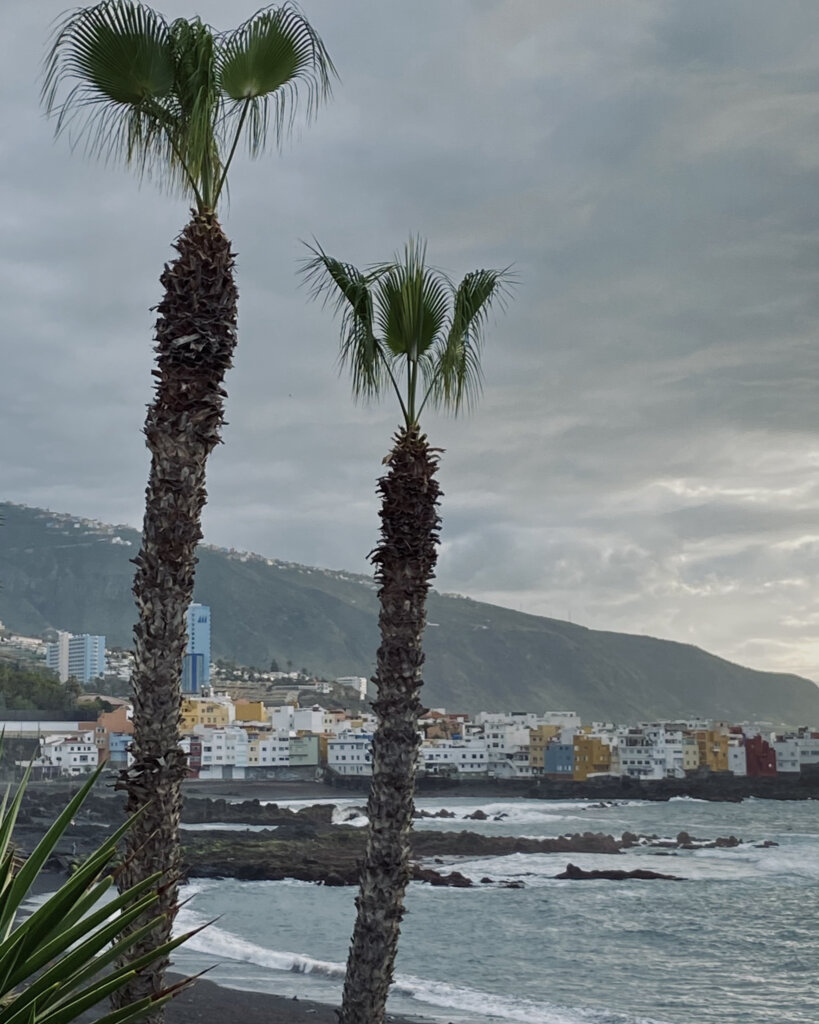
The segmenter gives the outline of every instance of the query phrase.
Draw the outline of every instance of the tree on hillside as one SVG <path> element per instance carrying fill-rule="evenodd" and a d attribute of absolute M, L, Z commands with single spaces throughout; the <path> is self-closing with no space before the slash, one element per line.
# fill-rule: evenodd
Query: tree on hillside
<path fill-rule="evenodd" d="M 355 398 L 375 398 L 392 389 L 398 400 L 403 420 L 385 460 L 389 471 L 379 480 L 381 539 L 371 556 L 379 586 L 381 644 L 377 653 L 375 710 L 379 720 L 372 744 L 373 775 L 368 804 L 369 827 L 340 1016 L 341 1024 L 382 1024 L 397 948 L 405 889 L 409 879 L 409 834 L 412 818 L 423 661 L 422 637 L 426 619 L 426 597 L 434 574 L 440 523 L 437 508 L 441 490 L 435 478 L 439 453 L 421 432 L 420 417 L 427 404 L 456 412 L 476 398 L 481 383 L 479 344 L 492 303 L 504 299 L 509 270 L 475 270 L 456 287 L 445 275 L 426 266 L 424 243 L 411 239 L 402 256 L 362 271 L 313 247 L 302 269 L 315 297 L 331 301 L 341 316 L 341 363 L 350 370 Z"/>
<path fill-rule="evenodd" d="M 133 589 L 139 613 L 135 633 L 133 766 L 122 780 L 131 813 L 148 804 L 129 836 L 129 853 L 120 882 L 124 888 L 159 869 L 166 874 L 161 910 L 175 906 L 179 858 L 178 824 L 185 759 L 179 747 L 180 676 L 186 637 L 185 613 L 192 599 L 201 512 L 206 499 L 205 460 L 220 439 L 224 399 L 223 380 L 236 347 L 236 293 L 233 252 L 216 216 L 230 167 L 242 139 L 253 157 L 262 152 L 270 138 L 278 142 L 292 124 L 301 89 L 309 118 L 329 93 L 333 66 L 319 37 L 293 5 L 262 9 L 234 32 L 217 32 L 196 17 L 171 21 L 147 7 L 125 0 L 107 0 L 95 6 L 71 12 L 57 27 L 45 63 L 43 99 L 48 112 L 56 116 L 56 130 L 84 140 L 91 154 L 119 160 L 181 193 L 194 204 L 190 219 L 173 245 L 178 254 L 159 278 L 164 288 L 156 326 L 156 393 L 148 411 L 144 432 L 151 457 L 142 540 Z M 135 980 L 121 998 L 131 1000 L 162 985 L 162 970 Z M 140 947 L 163 942 L 171 917 L 167 915 L 159 932 L 149 935 Z"/>

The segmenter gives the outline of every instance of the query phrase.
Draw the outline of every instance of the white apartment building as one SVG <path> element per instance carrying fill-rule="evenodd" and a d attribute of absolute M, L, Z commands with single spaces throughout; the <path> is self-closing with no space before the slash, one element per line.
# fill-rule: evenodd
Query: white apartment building
<path fill-rule="evenodd" d="M 619 755 L 620 774 L 635 778 L 660 779 L 666 776 L 665 748 L 659 749 L 653 739 L 645 734 L 641 728 L 619 730 L 616 745 Z"/>
<path fill-rule="evenodd" d="M 310 708 L 301 708 L 288 704 L 270 709 L 270 719 L 274 728 L 281 731 L 296 732 L 321 733 L 325 731 L 325 710 L 316 704 Z"/>
<path fill-rule="evenodd" d="M 655 745 L 658 757 L 662 755 L 664 762 L 664 773 L 666 777 L 676 777 L 681 778 L 685 776 L 685 765 L 684 738 L 681 730 L 667 730 L 664 725 L 645 726 L 645 734 Z"/>
<path fill-rule="evenodd" d="M 344 676 L 335 678 L 335 682 L 340 685 L 345 686 L 358 692 L 360 700 L 365 700 L 367 695 L 367 678 L 358 676 Z"/>
<path fill-rule="evenodd" d="M 506 724 L 522 726 L 527 729 L 535 728 L 541 725 L 554 725 L 562 728 L 579 729 L 582 723 L 579 715 L 571 711 L 546 711 L 541 714 L 526 712 L 480 712 L 474 716 L 474 723 L 478 725 L 489 725 L 493 726 Z"/>
<path fill-rule="evenodd" d="M 35 763 L 58 768 L 61 774 L 70 775 L 80 775 L 88 773 L 95 768 L 98 762 L 98 754 L 93 729 L 70 735 L 46 735 L 41 738 L 40 754 Z"/>
<path fill-rule="evenodd" d="M 812 737 L 808 735 L 792 735 L 773 739 L 772 746 L 776 753 L 776 767 L 778 773 L 799 773 L 803 766 L 819 764 L 819 737 Z"/>
<path fill-rule="evenodd" d="M 327 764 L 330 769 L 344 775 L 372 775 L 371 752 L 372 732 L 361 730 L 348 730 L 339 734 L 337 738 L 328 741 Z"/>
<path fill-rule="evenodd" d="M 420 746 L 418 768 L 427 774 L 487 774 L 489 761 L 485 742 L 480 736 L 463 740 L 441 739 L 424 740 Z"/>
<path fill-rule="evenodd" d="M 734 776 L 745 776 L 747 773 L 747 766 L 746 755 L 743 736 L 732 735 L 729 737 L 728 756 L 728 769 Z"/>
<path fill-rule="evenodd" d="M 289 734 L 283 731 L 260 729 L 249 730 L 233 725 L 221 729 L 197 724 L 192 732 L 201 739 L 201 765 L 199 773 L 199 779 L 218 779 L 226 777 L 226 769 L 230 769 L 230 777 L 236 779 L 245 778 L 247 768 L 266 767 L 288 767 L 290 762 Z"/>

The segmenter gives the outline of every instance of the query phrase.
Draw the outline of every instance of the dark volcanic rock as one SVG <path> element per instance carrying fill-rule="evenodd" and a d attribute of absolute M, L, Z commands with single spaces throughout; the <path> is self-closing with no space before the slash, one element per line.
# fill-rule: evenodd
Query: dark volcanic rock
<path fill-rule="evenodd" d="M 270 834 L 195 833 L 182 836 L 188 877 L 230 877 L 276 880 L 289 877 L 309 881 L 325 881 L 332 876 L 332 884 L 356 885 L 366 837 L 366 831 L 347 826 L 317 826 L 307 822 L 302 825 L 283 825 Z M 573 852 L 619 853 L 622 844 L 611 836 L 592 833 L 540 840 L 515 837 L 486 836 L 464 831 L 460 832 L 414 832 L 410 837 L 412 858 L 432 860 L 455 856 L 501 856 L 513 853 Z M 431 884 L 464 887 L 471 883 L 456 871 L 446 875 L 428 868 L 415 868 L 413 877 Z M 312 830 L 309 838 L 294 837 L 291 830 L 308 826 Z"/>
<path fill-rule="evenodd" d="M 665 874 L 644 869 L 624 870 L 611 869 L 595 870 L 584 870 L 569 862 L 565 871 L 553 876 L 558 879 L 584 880 L 591 879 L 624 880 L 630 879 L 651 880 L 684 880 L 679 876 Z"/>

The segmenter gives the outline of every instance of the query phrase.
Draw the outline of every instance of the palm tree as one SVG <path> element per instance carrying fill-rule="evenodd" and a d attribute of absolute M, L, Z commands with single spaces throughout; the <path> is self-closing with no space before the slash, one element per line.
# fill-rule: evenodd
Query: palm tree
<path fill-rule="evenodd" d="M 142 945 L 163 943 L 177 898 L 179 812 L 186 761 L 179 744 L 180 678 L 186 635 L 185 613 L 192 599 L 207 456 L 220 440 L 224 399 L 223 381 L 236 345 L 236 293 L 233 252 L 217 218 L 217 205 L 226 188 L 228 171 L 243 137 L 251 156 L 260 154 L 271 136 L 278 142 L 292 125 L 301 86 L 305 90 L 308 119 L 328 96 L 334 68 L 319 37 L 293 5 L 265 8 L 233 32 L 219 33 L 196 17 L 167 22 L 160 14 L 131 0 L 107 0 L 71 13 L 56 27 L 44 69 L 43 102 L 56 119 L 57 134 L 67 130 L 94 155 L 117 159 L 186 196 L 193 204 L 191 218 L 174 244 L 178 254 L 160 276 L 164 291 L 156 324 L 156 393 L 146 415 L 145 434 L 151 457 L 142 540 L 133 589 L 139 613 L 135 633 L 133 764 L 121 778 L 130 814 L 149 804 L 129 835 L 129 855 L 121 884 L 126 887 L 159 870 L 165 877 L 160 909 L 169 912 Z M 123 997 L 130 1001 L 162 987 L 163 967 L 132 982 Z"/>
<path fill-rule="evenodd" d="M 426 598 L 435 569 L 440 523 L 437 508 L 441 492 L 435 476 L 439 453 L 421 432 L 420 417 L 427 404 L 456 412 L 476 398 L 481 383 L 479 344 L 493 300 L 503 300 L 509 279 L 509 270 L 475 270 L 456 287 L 445 275 L 425 265 L 425 245 L 416 238 L 392 262 L 376 265 L 365 272 L 329 256 L 317 245 L 302 269 L 315 297 L 331 301 L 342 318 L 340 362 L 351 371 L 354 396 L 367 400 L 392 389 L 398 400 L 403 420 L 386 460 L 389 470 L 379 481 L 381 540 L 371 556 L 379 588 L 381 642 L 377 654 L 375 711 L 379 719 L 372 746 L 372 781 L 368 803 L 369 828 L 340 1016 L 340 1024 L 382 1024 L 392 976 L 403 910 L 403 897 L 409 878 L 409 833 L 412 819 L 415 769 L 419 744 L 418 724 L 424 655 L 421 642 L 426 619 Z"/>

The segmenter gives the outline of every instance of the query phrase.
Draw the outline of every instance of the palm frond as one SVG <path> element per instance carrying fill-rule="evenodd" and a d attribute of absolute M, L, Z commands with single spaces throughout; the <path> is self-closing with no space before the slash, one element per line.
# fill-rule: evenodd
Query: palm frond
<path fill-rule="evenodd" d="M 231 114 L 241 116 L 246 107 L 248 114 L 247 143 L 252 157 L 264 150 L 271 127 L 277 144 L 293 125 L 301 83 L 306 90 L 306 117 L 310 120 L 322 102 L 331 96 L 331 78 L 337 75 L 334 66 L 320 38 L 295 5 L 285 4 L 277 8 L 268 8 L 257 13 L 235 31 L 219 36 L 217 72 L 222 91 L 234 102 Z"/>
<path fill-rule="evenodd" d="M 173 116 L 169 112 L 174 86 L 175 70 L 168 25 L 159 13 L 129 0 L 105 0 L 93 7 L 74 11 L 56 25 L 43 67 L 42 99 L 48 113 L 56 117 L 56 134 L 68 130 L 73 145 L 83 141 L 92 155 L 122 160 L 142 174 L 154 165 L 167 166 L 170 145 L 164 133 Z M 60 100 L 64 87 L 69 89 Z"/>
<path fill-rule="evenodd" d="M 215 58 L 216 45 L 213 30 L 197 17 L 189 19 L 177 19 L 170 26 L 171 45 L 173 50 L 175 75 L 173 95 L 174 101 L 174 118 L 168 129 L 173 149 L 196 184 L 204 205 L 211 209 L 215 206 L 217 185 L 220 180 L 222 168 L 217 137 L 217 122 L 220 112 L 221 94 L 216 75 Z"/>
<path fill-rule="evenodd" d="M 422 353 L 431 348 L 447 321 L 451 298 L 451 291 L 444 276 L 425 265 L 426 245 L 420 238 L 414 238 L 406 245 L 403 256 L 390 265 L 378 267 L 381 272 L 377 285 L 378 305 L 377 321 L 385 342 L 394 356 L 407 358 L 410 362 L 416 362 Z"/>
<path fill-rule="evenodd" d="M 365 274 L 349 264 L 331 258 L 319 247 L 307 246 L 314 255 L 303 262 L 302 274 L 311 288 L 311 298 L 333 303 L 335 313 L 342 313 L 340 365 L 350 367 L 355 397 L 377 397 L 388 380 L 397 394 L 407 427 L 417 424 L 426 403 L 458 412 L 463 405 L 470 405 L 481 391 L 480 345 L 482 332 L 493 303 L 503 305 L 512 277 L 509 269 L 472 271 L 456 289 L 447 275 L 426 263 L 426 245 L 420 237 L 413 237 L 392 261 L 370 265 Z"/>
<path fill-rule="evenodd" d="M 302 261 L 301 274 L 310 289 L 311 298 L 321 300 L 324 305 L 329 302 L 342 319 L 339 361 L 340 368 L 350 368 L 353 392 L 355 398 L 366 399 L 378 397 L 382 393 L 387 377 L 387 360 L 383 347 L 373 332 L 373 302 L 370 277 L 351 264 L 342 262 L 327 255 L 320 246 L 307 246 L 313 256 Z"/>
<path fill-rule="evenodd" d="M 432 385 L 430 399 L 437 408 L 449 408 L 456 413 L 463 407 L 471 408 L 480 393 L 483 379 L 480 364 L 480 353 L 483 331 L 493 305 L 503 308 L 513 279 L 509 267 L 498 270 L 476 270 L 467 274 L 454 293 L 452 319 L 447 333 L 436 354 L 436 371 Z"/>

